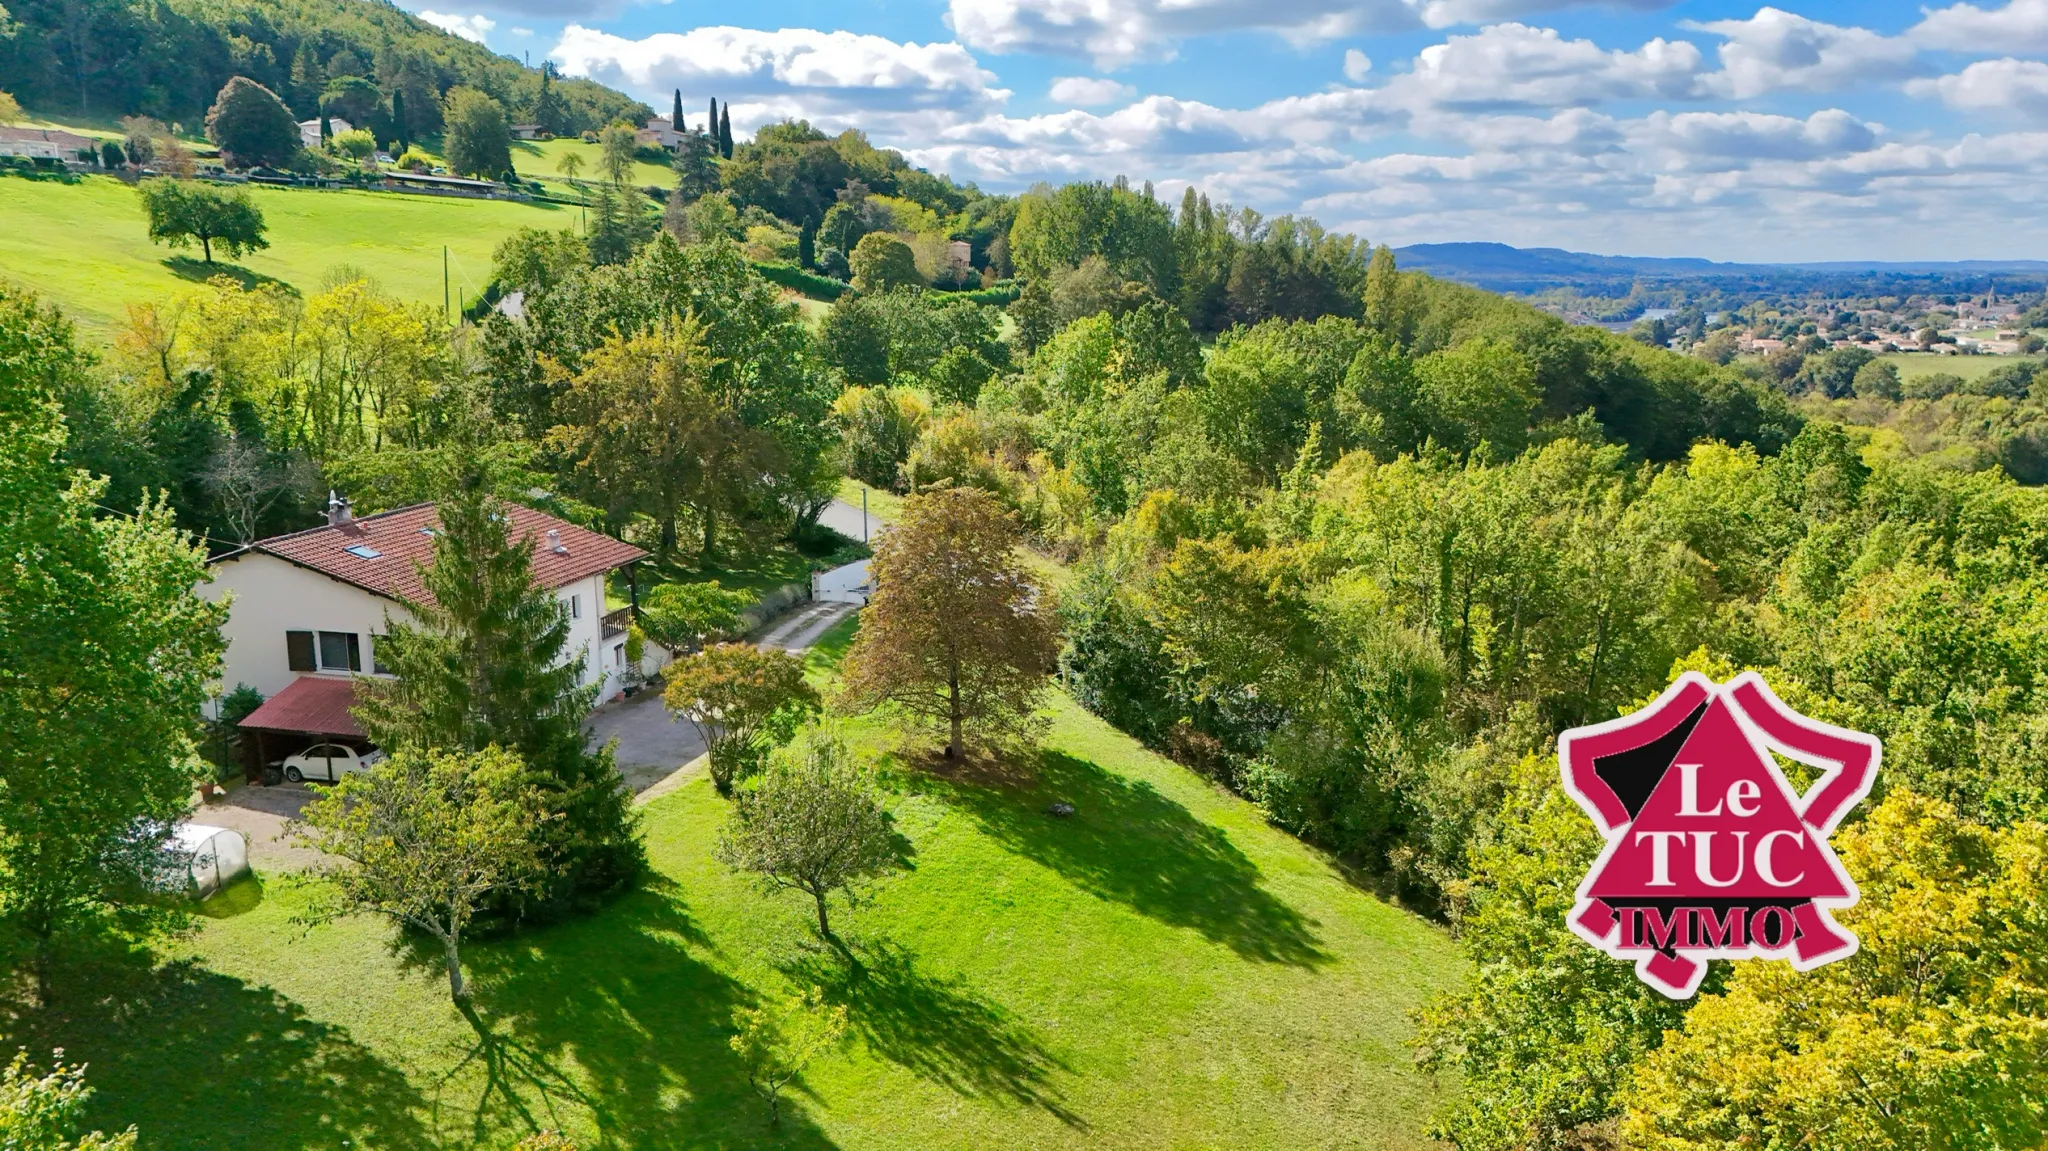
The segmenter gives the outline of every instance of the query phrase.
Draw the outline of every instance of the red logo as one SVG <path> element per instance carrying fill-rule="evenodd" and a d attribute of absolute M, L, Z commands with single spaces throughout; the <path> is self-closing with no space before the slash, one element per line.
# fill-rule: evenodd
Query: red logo
<path fill-rule="evenodd" d="M 1623 718 L 1565 732 L 1558 743 L 1564 786 L 1606 836 L 1606 847 L 1579 888 L 1569 923 L 1574 932 L 1611 956 L 1635 961 L 1639 978 L 1672 999 L 1693 995 L 1711 958 L 1785 958 L 1802 971 L 1855 954 L 1858 939 L 1832 921 L 1829 909 L 1853 906 L 1859 893 L 1826 841 L 1847 811 L 1870 790 L 1881 756 L 1877 738 L 1810 719 L 1790 710 L 1753 671 L 1720 686 L 1697 672 L 1686 672 L 1647 708 Z M 1772 752 L 1823 771 L 1804 796 L 1797 794 L 1772 757 Z"/>

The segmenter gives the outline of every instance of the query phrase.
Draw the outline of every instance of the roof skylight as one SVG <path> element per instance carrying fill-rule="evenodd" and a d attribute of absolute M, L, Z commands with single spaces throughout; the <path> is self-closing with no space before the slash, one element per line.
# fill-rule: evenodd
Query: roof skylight
<path fill-rule="evenodd" d="M 366 560 L 381 558 L 382 553 L 373 547 L 365 544 L 358 544 L 343 549 L 350 554 Z"/>

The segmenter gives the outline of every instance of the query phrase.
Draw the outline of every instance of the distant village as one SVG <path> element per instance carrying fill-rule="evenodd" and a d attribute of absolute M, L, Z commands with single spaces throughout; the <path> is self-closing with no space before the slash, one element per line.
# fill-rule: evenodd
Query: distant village
<path fill-rule="evenodd" d="M 1731 355 L 1767 356 L 1796 344 L 1804 350 L 1856 347 L 1874 354 L 1921 352 L 1945 355 L 2030 355 L 2043 351 L 2044 339 L 2033 330 L 2048 326 L 2048 308 L 2042 293 L 2008 294 L 1989 291 L 1976 296 L 1922 295 L 1806 299 L 1797 302 L 1757 300 L 1732 310 L 1710 311 L 1699 308 L 1646 307 L 1629 319 L 1607 320 L 1565 304 L 1533 301 L 1538 307 L 1573 324 L 1602 327 L 1654 345 L 1694 352 L 1723 362 Z"/>

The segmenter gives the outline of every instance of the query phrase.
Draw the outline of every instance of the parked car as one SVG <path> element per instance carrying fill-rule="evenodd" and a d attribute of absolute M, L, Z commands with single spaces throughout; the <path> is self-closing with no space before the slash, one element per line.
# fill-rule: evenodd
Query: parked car
<path fill-rule="evenodd" d="M 342 744 L 324 743 L 314 745 L 281 761 L 284 778 L 292 782 L 314 781 L 335 782 L 347 774 L 363 771 L 385 758 L 385 753 L 375 748 L 362 754 Z"/>

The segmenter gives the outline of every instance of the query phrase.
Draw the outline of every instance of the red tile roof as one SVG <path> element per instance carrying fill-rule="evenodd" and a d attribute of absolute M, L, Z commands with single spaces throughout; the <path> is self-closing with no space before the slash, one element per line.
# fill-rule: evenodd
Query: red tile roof
<path fill-rule="evenodd" d="M 426 503 L 254 542 L 244 550 L 269 554 L 389 598 L 429 602 L 433 599 L 419 580 L 418 568 L 432 565 L 434 536 L 439 524 L 434 503 Z M 532 549 L 535 585 L 551 590 L 650 556 L 644 550 L 523 506 L 509 505 L 514 539 L 526 539 Z M 546 541 L 549 530 L 558 531 L 562 550 L 550 550 Z M 229 559 L 244 553 L 234 552 L 220 558 Z"/>
<path fill-rule="evenodd" d="M 350 713 L 356 702 L 353 680 L 345 678 L 303 676 L 269 699 L 238 724 L 242 728 L 317 734 L 361 739 L 365 734 Z"/>

